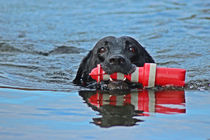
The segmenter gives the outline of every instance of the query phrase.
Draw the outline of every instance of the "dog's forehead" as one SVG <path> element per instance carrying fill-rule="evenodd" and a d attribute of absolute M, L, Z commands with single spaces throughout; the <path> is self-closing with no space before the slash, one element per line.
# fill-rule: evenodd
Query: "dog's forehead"
<path fill-rule="evenodd" d="M 109 45 L 107 44 L 112 45 L 117 44 L 118 40 L 117 38 L 112 36 L 108 36 L 108 37 L 103 38 L 98 42 L 101 44 L 102 44 Z"/>
<path fill-rule="evenodd" d="M 126 44 L 126 43 L 135 44 L 137 45 L 138 43 L 136 40 L 130 37 L 126 36 L 124 36 L 117 38 L 113 36 L 107 36 L 109 37 L 105 37 L 98 41 L 96 45 L 96 46 L 100 47 L 101 46 L 113 46 L 109 49 L 112 49 L 125 48 Z"/>
<path fill-rule="evenodd" d="M 123 36 L 118 39 L 125 43 L 126 42 L 130 43 L 131 44 L 137 44 L 135 45 L 139 44 L 138 41 L 137 42 L 134 38 L 127 36 Z"/>
<path fill-rule="evenodd" d="M 105 37 L 101 39 L 97 42 L 95 46 L 98 47 L 110 44 L 113 44 L 114 43 L 116 38 L 112 36 L 107 36 L 109 37 Z"/>

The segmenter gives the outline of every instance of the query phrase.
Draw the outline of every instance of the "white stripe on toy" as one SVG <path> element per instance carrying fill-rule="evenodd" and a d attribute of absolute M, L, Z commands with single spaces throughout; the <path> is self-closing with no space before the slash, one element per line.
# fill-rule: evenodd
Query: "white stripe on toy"
<path fill-rule="evenodd" d="M 124 78 L 124 74 L 120 73 L 117 73 L 117 80 L 123 80 Z"/>
<path fill-rule="evenodd" d="M 139 78 L 139 71 L 137 67 L 136 69 L 131 75 L 131 81 L 138 83 L 139 81 L 138 82 Z"/>
<path fill-rule="evenodd" d="M 148 83 L 148 87 L 154 87 L 155 86 L 155 82 L 156 70 L 156 64 L 152 63 L 150 65 L 149 80 Z"/>

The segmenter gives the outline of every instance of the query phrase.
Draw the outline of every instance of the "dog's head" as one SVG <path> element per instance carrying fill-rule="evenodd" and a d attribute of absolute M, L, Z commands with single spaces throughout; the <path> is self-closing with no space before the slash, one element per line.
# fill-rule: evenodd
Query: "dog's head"
<path fill-rule="evenodd" d="M 128 74 L 132 73 L 135 69 L 135 66 L 140 67 L 144 65 L 144 63 L 154 63 L 154 61 L 147 51 L 134 39 L 130 37 L 126 36 L 125 36 L 118 38 L 112 36 L 108 36 L 98 41 L 94 47 L 82 61 L 78 70 L 77 75 L 73 82 L 77 84 L 81 83 L 81 81 L 86 82 L 91 81 L 91 79 L 88 74 L 90 73 L 93 68 L 97 66 L 97 64 L 101 64 L 101 65 L 103 69 L 106 73 L 111 74 L 115 72 L 119 72 L 124 74 Z"/>
<path fill-rule="evenodd" d="M 124 74 L 128 74 L 133 72 L 134 71 L 136 66 L 143 66 L 145 62 L 152 61 L 153 61 L 149 54 L 145 51 L 145 50 L 137 41 L 130 37 L 123 37 L 117 38 L 110 36 L 102 39 L 96 44 L 93 50 L 93 52 L 98 61 L 102 66 L 103 69 L 106 73 L 111 74 L 115 72 L 119 72 Z"/>

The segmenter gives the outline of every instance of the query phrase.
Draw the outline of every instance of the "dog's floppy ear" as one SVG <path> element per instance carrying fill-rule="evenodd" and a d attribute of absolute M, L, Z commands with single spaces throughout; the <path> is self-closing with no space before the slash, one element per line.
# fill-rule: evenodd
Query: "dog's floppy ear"
<path fill-rule="evenodd" d="M 81 83 L 82 78 L 84 82 L 84 79 L 86 82 L 86 79 L 83 78 L 87 77 L 87 65 L 89 60 L 92 56 L 92 51 L 91 51 L 87 54 L 86 58 L 85 56 L 81 62 L 76 75 L 75 79 L 73 81 L 74 84 L 81 84 Z"/>
<path fill-rule="evenodd" d="M 79 68 L 77 72 L 77 74 L 74 80 L 73 81 L 74 84 L 85 84 L 90 78 L 89 74 L 91 70 L 95 67 L 96 67 L 97 64 L 94 64 L 93 57 L 93 50 L 89 51 L 89 52 L 86 57 L 84 57 L 80 64 Z"/>
<path fill-rule="evenodd" d="M 145 63 L 155 63 L 155 62 L 148 52 L 147 52 L 145 48 L 140 45 L 139 44 L 140 51 L 138 55 L 139 56 L 134 57 L 134 61 L 133 62 L 136 66 L 141 67 L 143 67 Z"/>
<path fill-rule="evenodd" d="M 144 47 L 142 47 L 145 52 L 146 53 L 142 53 L 144 54 L 145 62 L 146 63 L 155 63 L 155 61 L 154 60 L 146 50 Z"/>

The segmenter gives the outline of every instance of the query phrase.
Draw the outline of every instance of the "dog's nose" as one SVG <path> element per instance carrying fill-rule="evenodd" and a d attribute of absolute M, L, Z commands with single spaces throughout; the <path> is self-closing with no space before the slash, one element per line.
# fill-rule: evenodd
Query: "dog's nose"
<path fill-rule="evenodd" d="M 112 65 L 117 65 L 124 64 L 125 63 L 125 59 L 121 56 L 111 56 L 109 59 L 109 63 Z"/>

